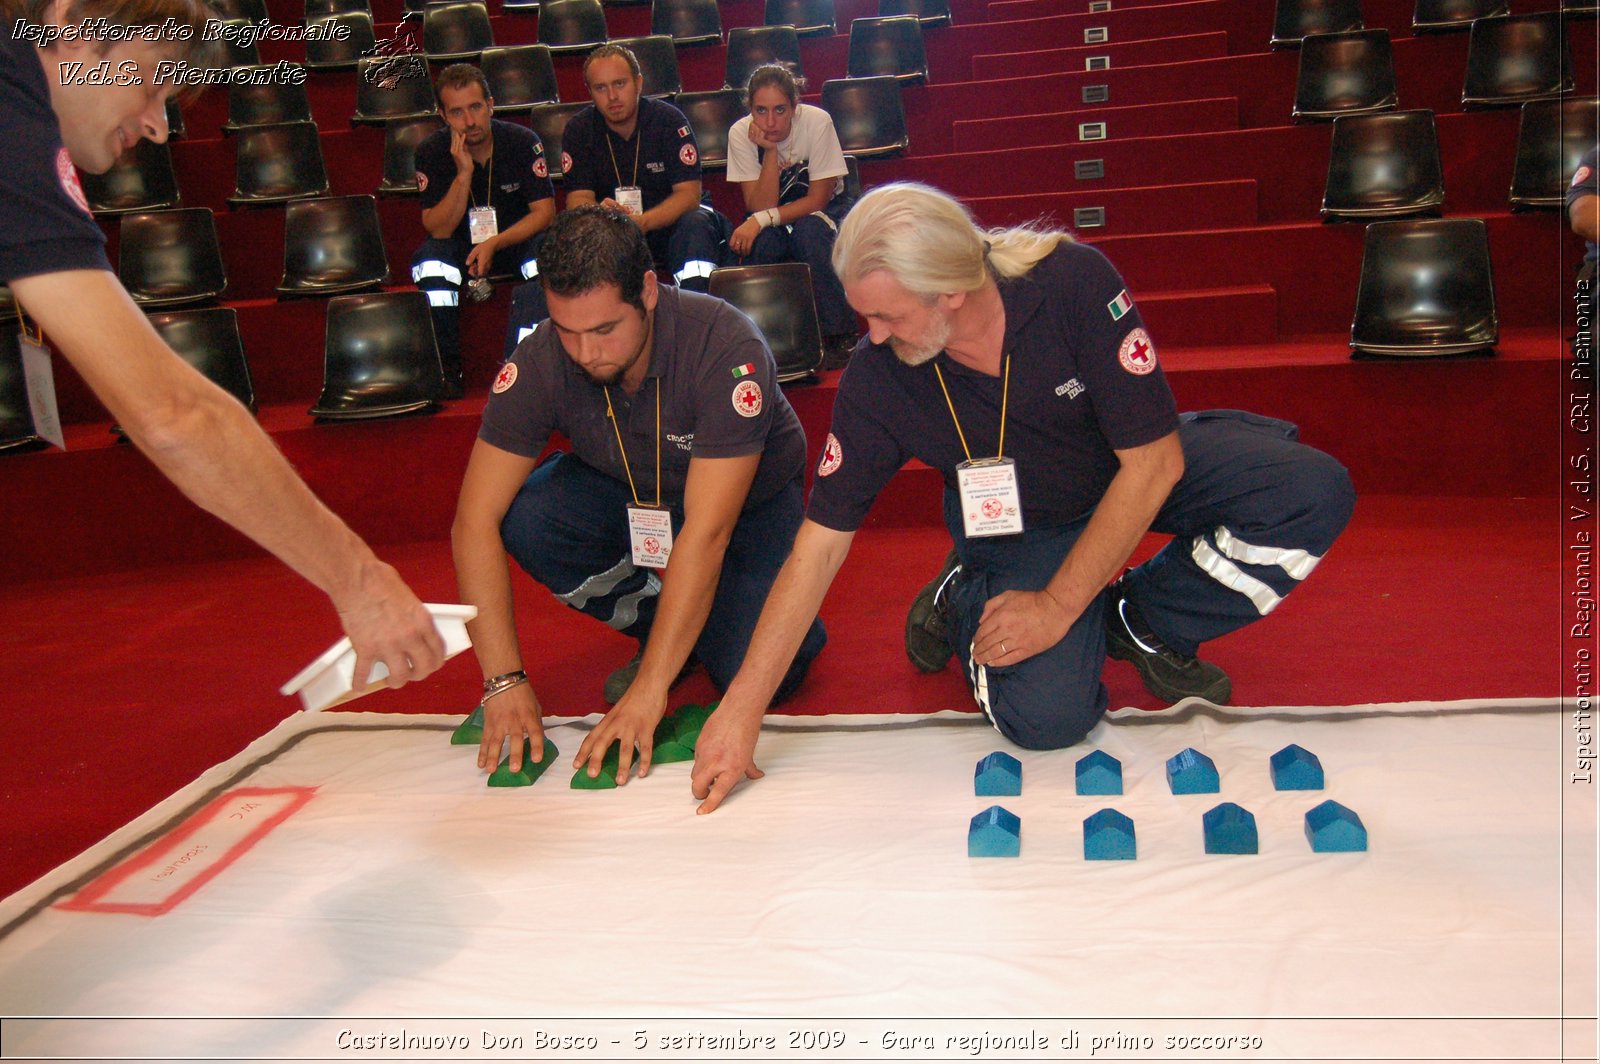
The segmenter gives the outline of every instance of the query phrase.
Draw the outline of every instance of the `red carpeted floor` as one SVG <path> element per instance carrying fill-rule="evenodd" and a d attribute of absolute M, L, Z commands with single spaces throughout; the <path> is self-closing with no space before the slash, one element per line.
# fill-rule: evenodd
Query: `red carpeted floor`
<path fill-rule="evenodd" d="M 321 598 L 275 563 L 253 559 L 20 584 L 0 598 L 0 686 L 8 700 L 0 719 L 0 896 L 62 862 L 241 747 L 298 707 L 275 689 L 338 635 Z M 1237 704 L 1261 706 L 1554 695 L 1559 689 L 1560 523 L 1554 500 L 1375 496 L 1361 499 L 1352 526 L 1301 591 L 1265 621 L 1209 646 L 1206 654 L 1230 671 Z M 797 713 L 929 711 L 973 706 L 958 669 L 922 676 L 903 657 L 901 629 L 908 600 L 936 568 L 949 542 L 942 529 L 926 528 L 864 530 L 823 610 L 831 641 L 802 691 L 783 711 Z M 578 621 L 528 580 L 518 584 L 519 625 L 539 697 L 552 715 L 583 715 L 604 709 L 598 693 L 605 673 L 630 655 L 632 643 L 595 623 Z M 372 696 L 354 709 L 466 713 L 479 679 L 469 653 L 423 684 Z M 426 542 L 386 551 L 425 599 L 454 601 L 454 582 L 446 545 Z M 1105 674 L 1113 705 L 1154 706 L 1129 665 L 1112 661 Z M 702 672 L 675 689 L 675 700 L 707 701 L 715 694 Z"/>

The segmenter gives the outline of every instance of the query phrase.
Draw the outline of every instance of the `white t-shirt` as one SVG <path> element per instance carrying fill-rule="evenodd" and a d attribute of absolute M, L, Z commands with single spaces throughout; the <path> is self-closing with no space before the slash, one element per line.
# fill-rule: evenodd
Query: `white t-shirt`
<path fill-rule="evenodd" d="M 787 202 L 783 194 L 797 178 L 807 182 L 825 178 L 842 178 L 849 172 L 830 114 L 819 107 L 801 104 L 795 108 L 790 136 L 777 147 L 783 174 L 780 180 L 780 203 Z M 735 122 L 729 133 L 727 179 L 735 183 L 758 180 L 761 172 L 760 155 L 748 132 L 753 119 L 748 115 Z M 844 192 L 844 181 L 840 180 L 835 183 L 833 196 L 837 197 Z"/>

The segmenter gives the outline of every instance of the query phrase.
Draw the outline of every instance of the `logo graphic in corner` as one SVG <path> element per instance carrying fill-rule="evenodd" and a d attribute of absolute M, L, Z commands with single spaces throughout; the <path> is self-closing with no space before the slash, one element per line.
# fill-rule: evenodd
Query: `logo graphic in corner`
<path fill-rule="evenodd" d="M 680 160 L 687 166 L 693 166 L 697 161 L 698 157 L 696 149 L 694 144 L 689 143 L 683 145 L 680 149 Z"/>
<path fill-rule="evenodd" d="M 63 146 L 58 150 L 56 158 L 56 169 L 62 189 L 75 204 L 86 213 L 90 213 L 90 209 L 74 166 L 67 149 Z"/>
<path fill-rule="evenodd" d="M 1575 174 L 1571 183 L 1572 187 L 1577 187 L 1586 181 L 1592 175 L 1592 170 L 1587 166 L 1580 166 Z"/>
<path fill-rule="evenodd" d="M 541 154 L 535 158 L 532 169 L 534 176 L 541 179 L 548 177 L 548 167 L 545 157 Z"/>
<path fill-rule="evenodd" d="M 744 417 L 756 417 L 762 409 L 762 394 L 759 384 L 752 380 L 742 380 L 734 387 L 731 398 L 733 406 L 737 413 Z"/>
<path fill-rule="evenodd" d="M 842 449 L 835 435 L 830 432 L 826 439 L 817 471 L 818 477 L 827 477 L 842 466 Z"/>
<path fill-rule="evenodd" d="M 508 391 L 516 382 L 518 375 L 517 365 L 513 362 L 508 362 L 499 371 L 492 386 L 492 392 L 497 395 Z"/>
<path fill-rule="evenodd" d="M 1125 288 L 1111 301 L 1107 304 L 1107 308 L 1113 320 L 1120 320 L 1134 305 Z"/>
<path fill-rule="evenodd" d="M 421 171 L 417 171 L 415 176 L 419 192 L 426 192 L 429 182 L 427 175 Z"/>
<path fill-rule="evenodd" d="M 1157 366 L 1156 353 L 1148 335 L 1143 328 L 1133 329 L 1123 340 L 1118 353 L 1119 361 L 1125 370 L 1136 375 L 1145 375 L 1151 373 Z"/>

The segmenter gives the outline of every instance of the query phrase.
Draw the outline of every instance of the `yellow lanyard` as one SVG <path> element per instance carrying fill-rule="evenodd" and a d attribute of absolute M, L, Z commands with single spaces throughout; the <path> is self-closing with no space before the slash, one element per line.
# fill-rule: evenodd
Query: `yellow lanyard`
<path fill-rule="evenodd" d="M 1008 353 L 1005 359 L 999 439 L 996 458 L 1003 457 L 1003 452 L 1009 384 L 1009 372 L 1011 357 Z M 946 400 L 954 424 L 968 462 L 973 460 L 939 366 L 935 364 L 934 368 Z"/>
<path fill-rule="evenodd" d="M 30 323 L 28 316 L 20 302 L 16 301 L 13 294 L 13 303 L 18 315 L 19 336 L 23 339 L 29 341 L 41 347 L 45 347 L 43 329 L 35 323 Z"/>
<path fill-rule="evenodd" d="M 607 403 L 607 411 L 615 432 L 633 498 L 636 505 L 643 505 L 640 501 L 631 473 L 631 468 L 623 443 L 619 425 L 614 413 L 608 386 L 604 386 Z M 656 430 L 655 434 L 656 452 L 656 461 L 655 478 L 656 494 L 653 506 L 659 508 L 661 504 L 661 464 L 660 453 L 661 437 L 660 388 L 658 380 L 656 387 L 655 403 L 656 407 Z"/>
<path fill-rule="evenodd" d="M 642 146 L 642 132 L 636 120 L 635 134 L 636 138 L 636 149 L 631 184 L 627 187 L 637 187 L 637 174 L 640 155 L 640 150 Z M 611 131 L 607 128 L 605 139 L 610 154 L 617 186 L 621 187 L 620 171 L 617 165 L 614 150 L 611 143 Z"/>
<path fill-rule="evenodd" d="M 492 195 L 493 191 L 492 174 L 494 161 L 493 146 L 491 139 L 491 154 L 487 164 L 486 205 L 492 207 Z M 475 193 L 469 181 L 469 205 L 472 209 L 476 209 Z"/>

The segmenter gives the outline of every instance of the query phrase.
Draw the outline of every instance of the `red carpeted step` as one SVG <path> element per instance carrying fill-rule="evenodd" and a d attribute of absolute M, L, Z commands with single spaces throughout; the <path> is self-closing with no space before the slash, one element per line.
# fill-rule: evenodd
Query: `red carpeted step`
<path fill-rule="evenodd" d="M 1042 145 L 1115 141 L 1135 138 L 1237 129 L 1238 123 L 1238 100 L 1232 97 L 1119 107 L 1105 107 L 1090 113 L 1073 111 L 1002 118 L 956 120 L 951 132 L 958 152 L 1000 151 Z"/>
<path fill-rule="evenodd" d="M 972 79 L 978 81 L 1050 75 L 1065 70 L 1087 70 L 1121 68 L 1161 63 L 1166 64 L 1221 57 L 1227 55 L 1227 34 L 1220 31 L 1112 44 L 1091 45 L 1035 51 L 977 55 L 972 58 Z"/>
<path fill-rule="evenodd" d="M 1090 188 L 1064 192 L 970 198 L 964 201 L 987 225 L 1015 225 L 1044 216 L 1087 237 L 1132 232 L 1165 232 L 1200 226 L 1222 228 L 1253 225 L 1257 222 L 1256 181 L 1241 180 L 1126 189 Z M 1078 211 L 1103 211 L 1103 222 L 1095 226 Z"/>

